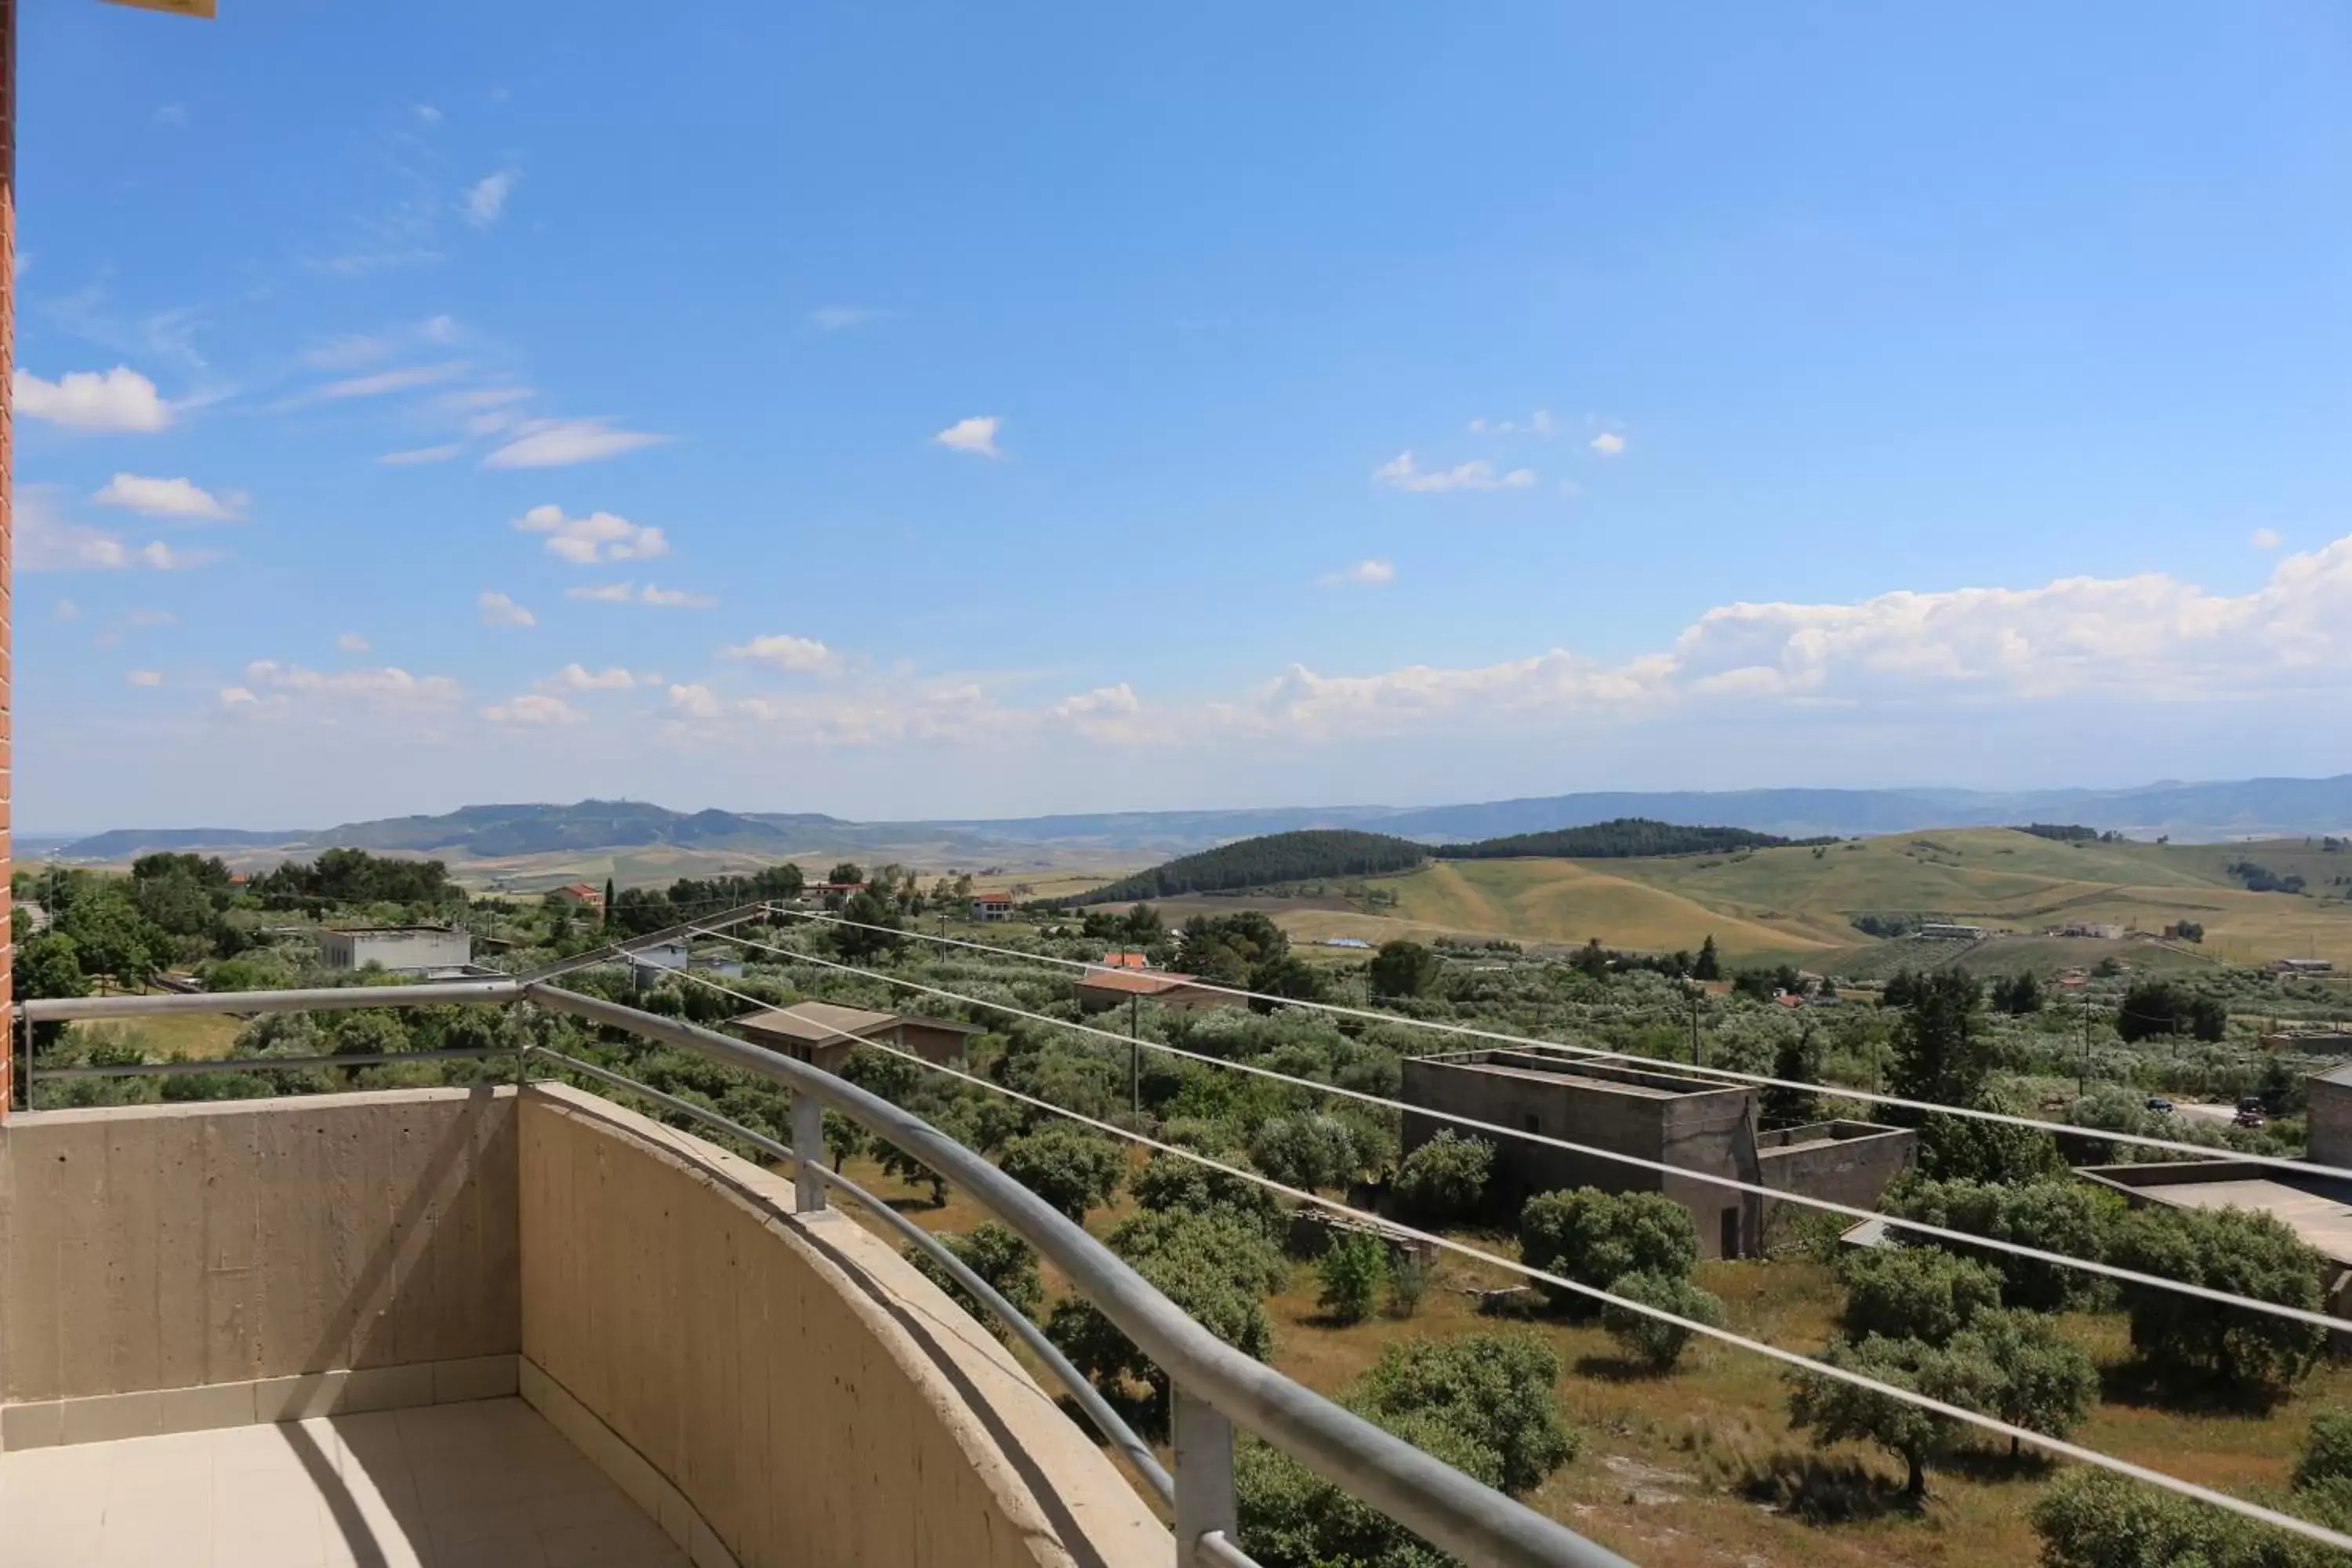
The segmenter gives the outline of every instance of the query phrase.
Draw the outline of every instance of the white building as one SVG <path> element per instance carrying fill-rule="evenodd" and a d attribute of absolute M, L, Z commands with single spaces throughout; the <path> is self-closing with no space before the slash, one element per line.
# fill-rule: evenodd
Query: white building
<path fill-rule="evenodd" d="M 472 938 L 467 931 L 434 927 L 387 927 L 320 931 L 320 961 L 326 968 L 351 971 L 374 966 L 388 973 L 457 973 L 465 971 L 472 962 Z"/>

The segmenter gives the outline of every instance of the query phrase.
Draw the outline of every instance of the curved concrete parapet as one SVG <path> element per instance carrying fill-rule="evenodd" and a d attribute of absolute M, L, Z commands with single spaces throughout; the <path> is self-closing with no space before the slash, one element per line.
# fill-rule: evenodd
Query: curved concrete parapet
<path fill-rule="evenodd" d="M 523 1391 L 704 1562 L 768 1568 L 868 1564 L 875 1568 L 1165 1568 L 1173 1540 L 1114 1467 L 995 1340 L 879 1239 L 842 1213 L 794 1215 L 789 1180 L 589 1094 L 550 1084 L 523 1096 L 520 1131 Z"/>

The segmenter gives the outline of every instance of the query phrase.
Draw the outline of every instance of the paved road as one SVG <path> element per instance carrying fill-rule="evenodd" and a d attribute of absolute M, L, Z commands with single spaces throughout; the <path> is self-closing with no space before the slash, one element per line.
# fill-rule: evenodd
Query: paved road
<path fill-rule="evenodd" d="M 2234 1121 L 2236 1110 L 2234 1105 L 2179 1102 L 2176 1100 L 2173 1114 L 2185 1119 L 2205 1121 L 2226 1126 Z"/>

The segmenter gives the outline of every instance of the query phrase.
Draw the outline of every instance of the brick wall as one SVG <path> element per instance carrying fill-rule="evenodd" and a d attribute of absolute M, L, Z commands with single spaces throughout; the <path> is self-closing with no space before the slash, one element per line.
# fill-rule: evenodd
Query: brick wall
<path fill-rule="evenodd" d="M 11 403 L 14 360 L 14 201 L 16 40 L 15 0 L 0 0 L 0 1033 L 6 1033 L 12 1048 L 0 1051 L 0 1121 L 5 1119 L 13 1093 L 14 1029 L 8 1005 L 12 997 L 13 960 L 8 887 L 13 868 L 10 844 L 12 788 L 13 509 L 13 425 Z"/>

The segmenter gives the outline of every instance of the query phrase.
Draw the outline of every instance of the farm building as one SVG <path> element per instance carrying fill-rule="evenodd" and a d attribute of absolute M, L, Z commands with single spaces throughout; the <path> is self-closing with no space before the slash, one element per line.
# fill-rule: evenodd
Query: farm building
<path fill-rule="evenodd" d="M 1200 984 L 1192 976 L 1168 972 L 1136 969 L 1090 968 L 1073 983 L 1073 994 L 1084 1013 L 1096 1013 L 1139 1000 L 1167 1007 L 1188 1010 L 1238 1004 L 1240 999 Z"/>
<path fill-rule="evenodd" d="M 604 904 L 602 890 L 588 882 L 574 882 L 551 890 L 545 896 L 548 901 L 566 908 L 601 912 Z"/>
<path fill-rule="evenodd" d="M 1862 1122 L 1832 1121 L 1762 1132 L 1755 1089 L 1642 1068 L 1568 1060 L 1546 1055 L 1504 1050 L 1478 1050 L 1406 1059 L 1402 1065 L 1403 1149 L 1407 1154 L 1446 1128 L 1495 1143 L 1496 1181 L 1510 1202 L 1547 1191 L 1590 1186 L 1613 1193 L 1660 1191 L 1692 1212 L 1705 1257 L 1759 1256 L 1775 1202 L 1713 1182 L 1451 1123 L 1446 1113 L 1689 1171 L 1871 1208 L 1893 1177 L 1917 1163 L 1916 1132 Z"/>
<path fill-rule="evenodd" d="M 1010 894 L 999 890 L 973 894 L 968 901 L 968 912 L 973 921 L 987 922 L 1000 921 L 1009 919 L 1015 905 Z"/>
<path fill-rule="evenodd" d="M 2324 975 L 2333 973 L 2333 963 L 2326 959 L 2282 957 L 2273 961 L 2270 966 L 2275 974 L 2284 977 Z"/>
<path fill-rule="evenodd" d="M 757 1011 L 732 1020 L 751 1042 L 836 1073 L 861 1038 L 892 1045 L 939 1064 L 958 1065 L 964 1061 L 970 1036 L 982 1032 L 978 1026 L 940 1019 L 890 1014 L 818 1002 L 802 1002 L 787 1007 Z"/>
<path fill-rule="evenodd" d="M 466 931 L 438 927 L 384 927 L 323 931 L 319 934 L 320 963 L 328 969 L 355 971 L 374 967 L 388 973 L 425 974 L 461 973 L 467 970 L 472 961 L 472 937 Z"/>

